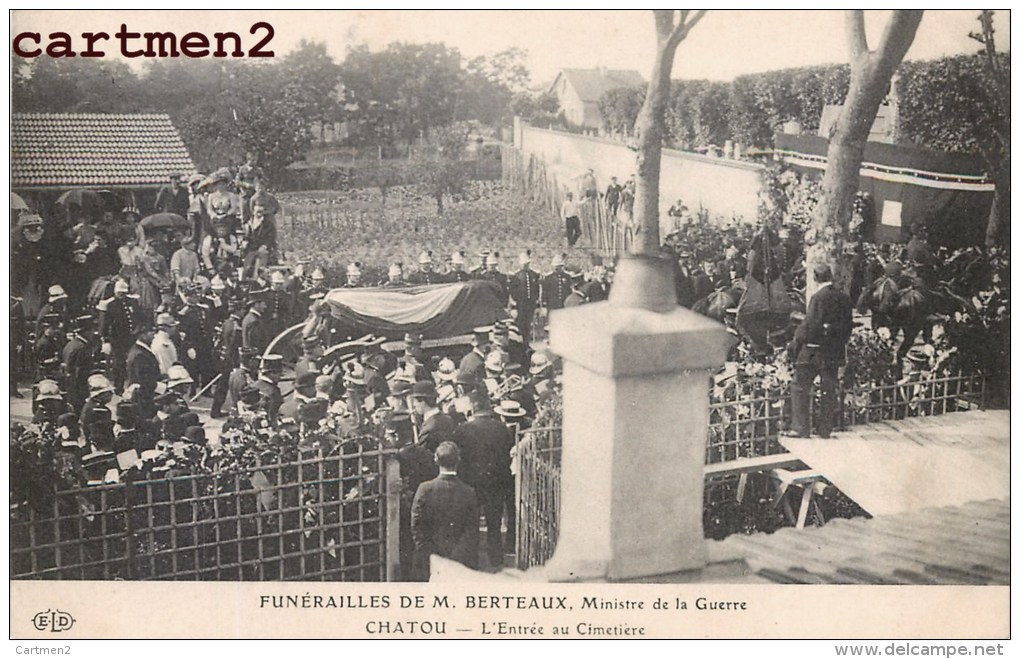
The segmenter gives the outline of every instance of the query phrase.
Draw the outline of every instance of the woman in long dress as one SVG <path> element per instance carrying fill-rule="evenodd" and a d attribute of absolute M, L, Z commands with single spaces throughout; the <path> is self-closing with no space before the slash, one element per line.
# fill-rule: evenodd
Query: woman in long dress
<path fill-rule="evenodd" d="M 150 242 L 137 260 L 141 281 L 140 304 L 150 315 L 159 306 L 161 299 L 161 289 L 171 285 L 171 275 L 167 259 L 155 249 Z"/>

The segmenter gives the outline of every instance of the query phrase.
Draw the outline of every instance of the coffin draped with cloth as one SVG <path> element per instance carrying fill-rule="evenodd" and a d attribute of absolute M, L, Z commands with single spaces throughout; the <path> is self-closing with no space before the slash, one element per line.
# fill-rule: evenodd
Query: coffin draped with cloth
<path fill-rule="evenodd" d="M 489 325 L 508 316 L 501 302 L 501 289 L 497 283 L 485 280 L 473 280 L 467 282 L 387 288 L 337 288 L 327 293 L 323 301 L 328 308 L 328 347 L 369 335 L 385 338 L 389 341 L 401 341 L 407 333 L 421 334 L 427 347 L 460 346 L 461 350 L 441 350 L 444 354 L 467 353 L 471 332 L 475 327 Z M 287 330 L 274 340 L 267 351 L 281 353 L 287 362 L 292 362 L 301 354 L 300 345 L 302 331 L 308 331 L 306 323 L 301 323 Z"/>

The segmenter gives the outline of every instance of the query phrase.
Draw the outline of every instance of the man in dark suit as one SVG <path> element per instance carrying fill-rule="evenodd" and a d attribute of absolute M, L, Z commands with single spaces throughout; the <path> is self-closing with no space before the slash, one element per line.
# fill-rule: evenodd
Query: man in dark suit
<path fill-rule="evenodd" d="M 228 303 L 229 315 L 223 322 L 220 332 L 220 336 L 218 361 L 220 378 L 217 382 L 214 391 L 210 417 L 215 418 L 220 418 L 225 415 L 222 410 L 228 394 L 231 374 L 240 365 L 241 330 L 243 303 L 239 298 L 230 298 Z"/>
<path fill-rule="evenodd" d="M 73 333 L 70 340 L 63 348 L 62 359 L 66 381 L 65 386 L 68 393 L 67 397 L 74 410 L 80 410 L 88 395 L 87 379 L 95 363 L 95 345 L 91 342 L 92 335 L 91 328 L 92 316 L 84 315 L 76 318 Z"/>
<path fill-rule="evenodd" d="M 413 413 L 421 420 L 418 435 L 418 443 L 431 452 L 435 451 L 441 443 L 452 440 L 455 424 L 450 416 L 440 411 L 437 406 L 438 394 L 435 384 L 430 381 L 415 382 L 411 391 Z"/>
<path fill-rule="evenodd" d="M 267 321 L 264 317 L 267 303 L 266 291 L 252 292 L 252 300 L 250 309 L 242 321 L 242 346 L 254 350 L 259 354 L 263 353 L 272 339 Z"/>
<path fill-rule="evenodd" d="M 414 566 L 415 581 L 428 581 L 430 573 L 430 555 L 435 554 L 458 562 L 477 570 L 479 542 L 479 504 L 474 490 L 459 479 L 457 473 L 460 460 L 460 451 L 454 442 L 442 442 L 435 451 L 435 458 L 440 470 L 439 476 L 420 485 L 414 498 L 411 514 L 411 527 L 415 545 Z"/>
<path fill-rule="evenodd" d="M 517 312 L 517 324 L 520 329 L 525 344 L 530 346 L 532 324 L 534 313 L 540 302 L 541 283 L 539 275 L 531 268 L 531 259 L 530 250 L 519 255 L 520 270 L 511 277 L 509 284 L 509 293 L 516 306 Z"/>
<path fill-rule="evenodd" d="M 832 270 L 828 264 L 822 263 L 814 265 L 814 279 L 820 286 L 810 300 L 805 318 L 796 331 L 789 353 L 795 356 L 795 373 L 791 388 L 792 400 L 792 436 L 809 437 L 811 432 L 810 404 L 813 384 L 816 376 L 820 377 L 821 408 L 815 422 L 815 433 L 823 438 L 829 437 L 835 422 L 836 408 L 836 394 L 839 367 L 845 363 L 845 349 L 852 331 L 852 303 L 847 295 L 832 286 Z"/>
<path fill-rule="evenodd" d="M 514 445 L 514 440 L 507 426 L 494 418 L 490 402 L 484 393 L 476 391 L 469 396 L 473 413 L 471 419 L 457 428 L 453 440 L 460 448 L 462 457 L 461 478 L 475 491 L 486 520 L 486 547 L 490 565 L 494 567 L 502 567 L 503 556 L 502 527 L 504 506 L 509 503 L 507 494 L 513 491 L 513 476 L 511 472 L 511 450 Z"/>
<path fill-rule="evenodd" d="M 485 375 L 484 362 L 486 354 L 486 348 L 489 342 L 489 333 L 492 327 L 476 327 L 473 331 L 474 335 L 472 339 L 472 351 L 465 355 L 461 360 L 459 364 L 458 372 L 480 384 Z"/>
<path fill-rule="evenodd" d="M 150 347 L 154 333 L 151 329 L 145 329 L 138 333 L 136 342 L 130 348 L 127 354 L 126 365 L 127 374 L 126 379 L 126 388 L 134 388 L 133 400 L 135 404 L 140 418 L 150 419 L 155 413 L 154 399 L 156 387 L 161 375 L 158 360 Z"/>

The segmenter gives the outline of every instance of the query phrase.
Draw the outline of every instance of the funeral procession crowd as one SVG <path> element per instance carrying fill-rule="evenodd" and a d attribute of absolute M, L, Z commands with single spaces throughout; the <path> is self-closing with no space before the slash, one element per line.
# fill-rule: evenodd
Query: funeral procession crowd
<path fill-rule="evenodd" d="M 513 274 L 501 272 L 498 252 L 485 250 L 474 268 L 462 250 L 441 258 L 424 246 L 412 273 L 392 263 L 383 282 L 363 282 L 360 262 L 347 265 L 345 282 L 327 282 L 322 268 L 304 260 L 287 262 L 277 242 L 276 217 L 282 209 L 252 157 L 243 165 L 191 176 L 175 175 L 146 214 L 132 204 L 114 211 L 83 194 L 64 194 L 52 216 L 43 217 L 27 207 L 13 210 L 10 369 L 11 396 L 21 397 L 17 386 L 31 383 L 32 422 L 16 431 L 52 436 L 60 456 L 77 470 L 82 485 L 115 482 L 126 469 L 159 479 L 172 475 L 166 456 L 210 448 L 233 427 L 259 434 L 290 433 L 308 447 L 330 450 L 350 437 L 374 435 L 381 446 L 396 449 L 402 476 L 402 553 L 411 569 L 406 578 L 428 579 L 428 555 L 439 554 L 478 568 L 479 520 L 485 518 L 487 565 L 500 567 L 514 532 L 513 451 L 518 429 L 559 423 L 559 364 L 538 342 L 550 310 L 608 299 L 613 266 L 592 255 L 582 273 L 571 270 L 563 253 L 553 256 L 546 275 L 533 268 L 530 251 L 519 254 Z M 673 256 L 678 303 L 722 321 L 736 334 L 738 301 L 759 289 L 767 301 L 777 281 L 792 291 L 803 284 L 803 237 L 796 232 L 736 226 L 720 229 L 684 220 L 664 241 L 663 250 Z M 477 280 L 496 282 L 509 319 L 473 329 L 470 352 L 457 358 L 426 352 L 422 336 L 410 333 L 397 343 L 378 336 L 338 336 L 325 299 L 333 288 L 395 288 Z M 785 332 L 756 326 L 750 318 L 739 328 L 758 352 L 766 353 L 780 342 L 791 343 L 798 370 L 793 386 L 793 431 L 811 435 L 808 402 L 815 377 L 820 376 L 823 406 L 813 431 L 824 437 L 831 431 L 836 376 L 852 326 L 850 297 L 828 285 L 832 274 L 824 265 L 812 273 L 822 289 Z M 905 252 L 861 259 L 850 292 L 865 311 L 884 280 L 921 277 L 931 256 L 920 235 Z M 300 353 L 290 373 L 274 339 L 297 324 Z M 577 206 L 589 197 L 582 189 L 578 203 L 570 195 L 561 213 L 570 246 L 579 239 Z M 204 395 L 211 398 L 209 418 L 226 420 L 214 437 L 192 404 Z M 613 211 L 629 212 L 627 187 L 613 181 L 606 195 Z M 904 326 L 903 358 L 922 327 Z M 875 307 L 876 322 L 894 325 Z"/>

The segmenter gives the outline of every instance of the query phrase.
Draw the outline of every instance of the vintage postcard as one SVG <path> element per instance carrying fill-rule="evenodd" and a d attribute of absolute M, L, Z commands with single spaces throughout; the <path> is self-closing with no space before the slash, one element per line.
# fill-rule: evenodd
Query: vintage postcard
<path fill-rule="evenodd" d="M 1010 634 L 1010 12 L 1006 10 L 159 10 L 23 10 L 10 14 L 10 636 L 19 654 L 64 654 L 62 642 L 83 639 L 828 639 L 837 654 L 1001 654 Z"/>

